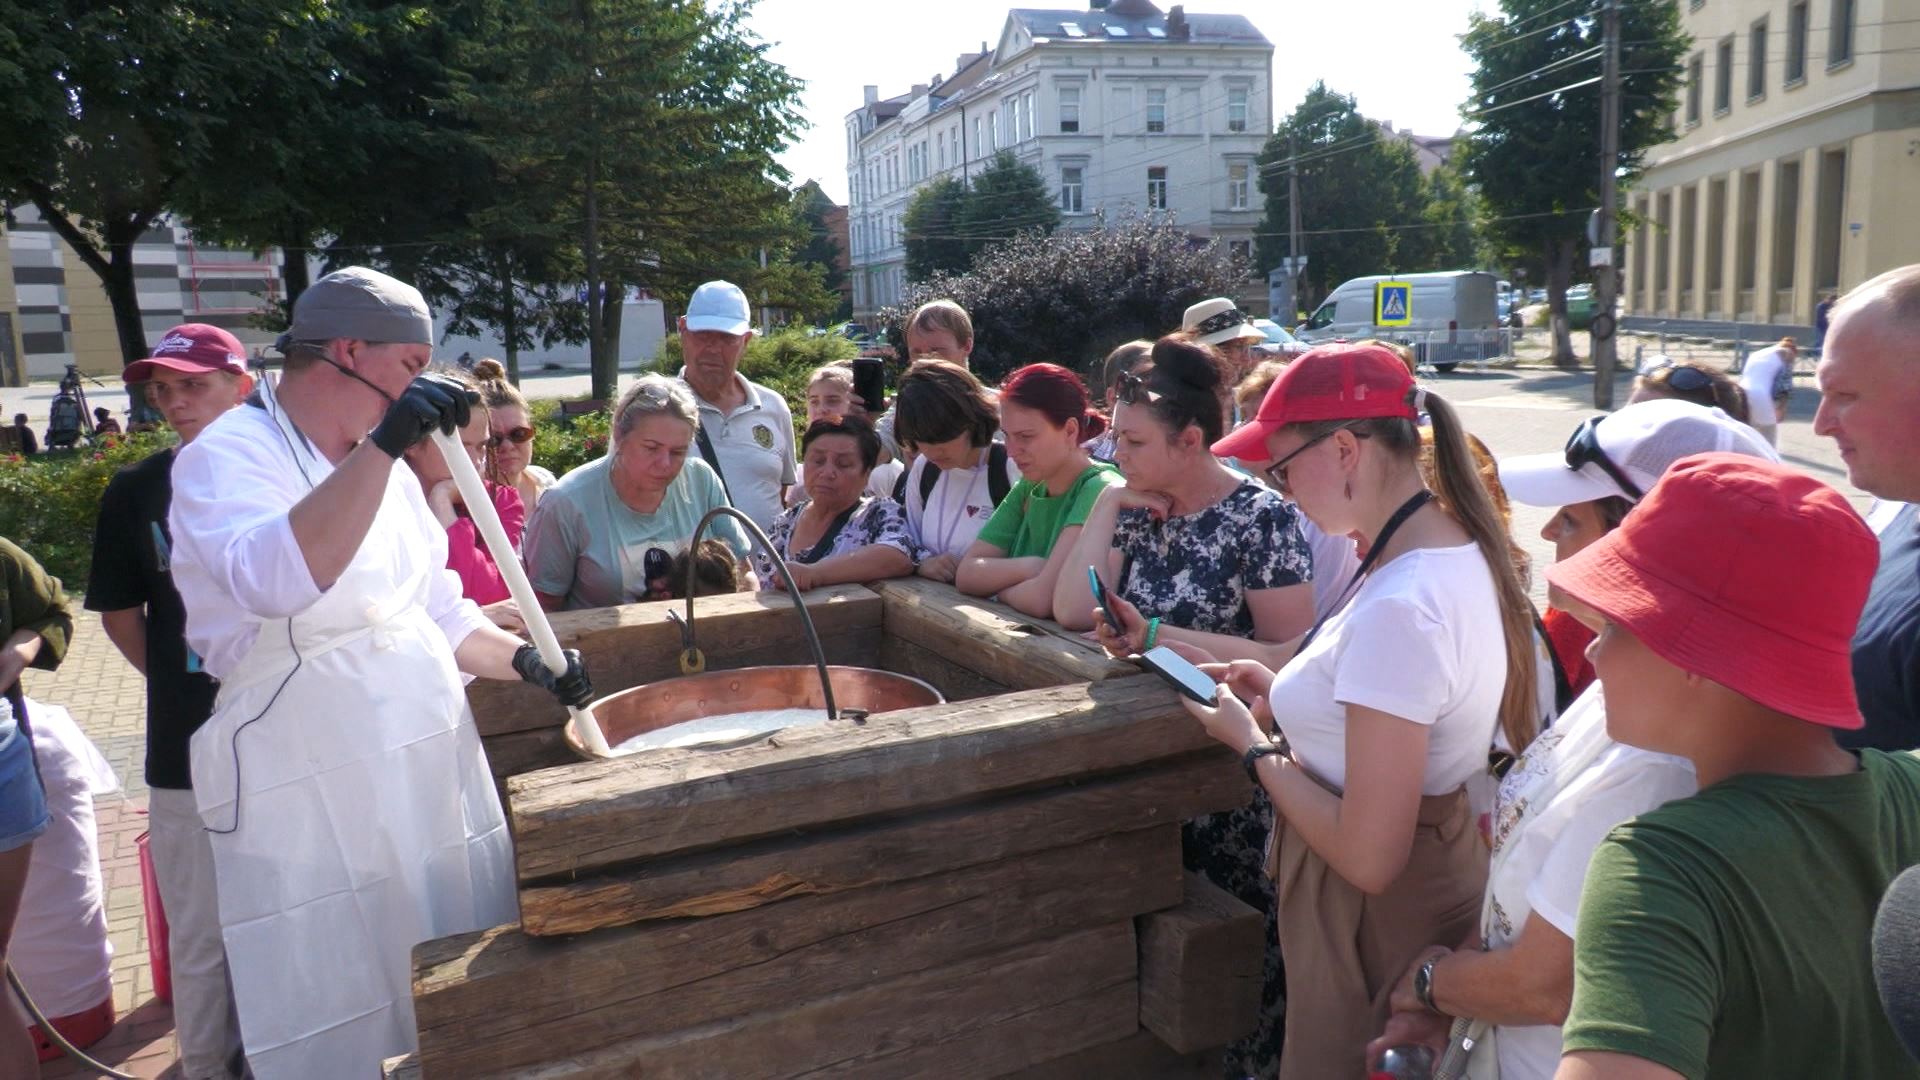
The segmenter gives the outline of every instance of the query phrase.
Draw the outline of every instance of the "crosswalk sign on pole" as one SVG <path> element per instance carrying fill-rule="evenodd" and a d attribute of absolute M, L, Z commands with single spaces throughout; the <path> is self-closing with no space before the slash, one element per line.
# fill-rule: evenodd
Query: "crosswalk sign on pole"
<path fill-rule="evenodd" d="M 1376 283 L 1376 326 L 1405 326 L 1411 324 L 1411 284 L 1407 282 L 1384 281 Z"/>

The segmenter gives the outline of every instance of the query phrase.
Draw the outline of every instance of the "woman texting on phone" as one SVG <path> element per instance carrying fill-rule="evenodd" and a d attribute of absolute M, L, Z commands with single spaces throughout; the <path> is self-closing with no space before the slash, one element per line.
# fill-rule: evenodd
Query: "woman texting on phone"
<path fill-rule="evenodd" d="M 1312 631 L 1278 675 L 1254 663 L 1238 662 L 1220 672 L 1234 691 L 1268 704 L 1278 738 L 1233 694 L 1221 694 L 1217 707 L 1187 706 L 1215 737 L 1235 750 L 1274 807 L 1276 836 L 1269 865 L 1279 897 L 1279 943 L 1286 958 L 1288 1001 L 1283 1080 L 1362 1074 L 1365 1045 L 1387 1015 L 1393 981 L 1428 943 L 1463 938 L 1475 924 L 1487 871 L 1487 852 L 1474 828 L 1464 785 L 1485 770 L 1496 725 L 1517 748 L 1531 743 L 1540 714 L 1531 611 L 1509 556 L 1505 529 L 1477 474 L 1458 416 L 1441 398 L 1418 391 L 1402 361 L 1380 346 L 1342 344 L 1319 347 L 1295 361 L 1270 390 L 1255 419 L 1212 447 L 1217 454 L 1271 462 L 1267 475 L 1328 533 L 1359 532 L 1369 550 L 1348 600 Z M 1421 478 L 1417 419 L 1424 406 L 1433 423 L 1438 499 Z"/>

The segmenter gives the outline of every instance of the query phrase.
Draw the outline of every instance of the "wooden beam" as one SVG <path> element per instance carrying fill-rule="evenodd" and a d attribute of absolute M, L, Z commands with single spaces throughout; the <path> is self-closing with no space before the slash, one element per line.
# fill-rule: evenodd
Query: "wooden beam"
<path fill-rule="evenodd" d="M 725 1077 L 734 1080 L 768 1080 L 825 1074 L 858 1080 L 934 1075 L 962 1080 L 993 1077 L 1125 1036 L 1135 1029 L 1137 1004 L 1132 925 L 1122 922 L 1041 941 L 892 979 L 876 980 L 844 992 L 799 1001 L 782 1008 L 744 1013 L 696 1028 L 615 1044 L 511 1073 L 529 1080 L 611 1080 L 640 1076 L 655 1080 Z"/>
<path fill-rule="evenodd" d="M 563 646 L 581 650 L 597 693 L 603 696 L 637 685 L 678 676 L 682 636 L 666 616 L 669 611 L 684 613 L 685 601 L 663 601 L 552 614 L 553 627 Z M 695 605 L 696 638 L 711 671 L 757 665 L 813 662 L 791 600 L 784 592 L 756 592 L 697 598 Z M 868 664 L 877 653 L 883 606 L 876 594 L 862 586 L 848 585 L 813 590 L 804 597 L 830 663 Z M 468 687 L 469 700 L 482 736 L 559 726 L 566 721 L 566 713 L 549 694 L 519 682 L 478 679 Z"/>
<path fill-rule="evenodd" d="M 1183 1054 L 1170 1049 L 1150 1031 L 1141 1028 L 1129 1037 L 1096 1046 L 1007 1075 L 1000 1080 L 1218 1080 L 1224 1069 L 1224 1047 Z"/>
<path fill-rule="evenodd" d="M 798 837 L 783 837 L 660 861 L 579 880 L 524 887 L 520 895 L 521 926 L 529 933 L 547 937 L 655 919 L 713 915 L 771 904 L 797 896 L 823 895 L 972 866 L 1114 833 L 1185 820 L 1245 803 L 1250 788 L 1227 752 L 1198 754 L 1163 767 Z"/>
<path fill-rule="evenodd" d="M 887 633 L 948 658 L 993 681 L 1019 690 L 1119 677 L 1137 673 L 1138 667 L 1109 658 L 1097 644 L 1046 620 L 1035 620 L 999 603 L 961 594 L 949 586 L 916 577 L 889 580 L 873 586 L 884 601 Z"/>
<path fill-rule="evenodd" d="M 1267 945 L 1265 921 L 1260 913 L 1194 872 L 1186 875 L 1185 899 L 1179 906 L 1147 915 L 1139 919 L 1141 1002 L 1141 1023 L 1176 1052 L 1193 1052 L 1230 1043 L 1252 1031 L 1257 1024 L 1263 984 L 1263 963 Z"/>
<path fill-rule="evenodd" d="M 483 737 L 482 745 L 495 780 L 502 785 L 504 802 L 504 781 L 507 777 L 539 769 L 574 763 L 581 760 L 567 745 L 561 725 L 540 729 Z"/>
<path fill-rule="evenodd" d="M 431 1076 L 463 1077 L 550 1061 L 555 1045 L 580 1051 L 788 1005 L 798 996 L 820 997 L 1098 925 L 1106 925 L 1180 902 L 1183 886 L 1177 825 L 1165 824 L 960 870 L 842 893 L 804 898 L 727 915 L 661 922 L 564 938 L 536 938 L 507 927 L 422 944 L 415 949 L 414 999 L 422 1057 Z"/>
<path fill-rule="evenodd" d="M 695 851 L 798 830 L 927 809 L 1130 767 L 1203 749 L 1219 749 L 1163 682 L 1150 674 L 889 713 L 858 725 L 833 724 L 791 729 L 759 743 L 729 749 L 670 751 L 548 769 L 507 780 L 520 881 L 537 884 L 664 855 Z"/>
<path fill-rule="evenodd" d="M 951 659 L 893 634 L 882 634 L 879 666 L 885 670 L 921 679 L 936 687 L 948 701 L 953 702 L 1006 693 L 1010 688 L 987 678 Z"/>

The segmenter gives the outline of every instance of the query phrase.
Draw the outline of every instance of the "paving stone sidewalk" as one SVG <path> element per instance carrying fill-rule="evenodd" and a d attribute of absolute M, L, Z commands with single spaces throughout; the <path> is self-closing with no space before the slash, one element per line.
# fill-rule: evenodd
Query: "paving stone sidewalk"
<path fill-rule="evenodd" d="M 125 792 L 96 799 L 97 830 L 113 956 L 113 991 L 117 1022 L 112 1032 L 87 1052 L 104 1063 L 143 1078 L 178 1075 L 171 1008 L 154 999 L 135 839 L 146 829 L 147 790 L 143 776 L 145 725 L 145 688 L 142 676 L 119 655 L 105 634 L 96 614 L 79 610 L 76 602 L 74 638 L 65 661 L 57 672 L 29 671 L 23 681 L 28 696 L 69 709 L 79 726 L 110 761 Z M 63 1059 L 42 1066 L 43 1080 L 61 1080 L 94 1075 Z"/>

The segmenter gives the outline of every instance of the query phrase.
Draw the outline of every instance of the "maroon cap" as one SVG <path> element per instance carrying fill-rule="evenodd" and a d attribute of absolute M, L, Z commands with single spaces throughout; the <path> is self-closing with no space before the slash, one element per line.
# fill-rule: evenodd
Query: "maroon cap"
<path fill-rule="evenodd" d="M 152 349 L 149 358 L 128 365 L 123 373 L 123 381 L 132 384 L 150 379 L 156 367 L 185 372 L 223 371 L 240 376 L 247 375 L 245 351 L 240 342 L 226 330 L 208 324 L 188 323 L 171 328 Z"/>
<path fill-rule="evenodd" d="M 1747 455 L 1721 452 L 1695 455 L 1678 460 L 1618 528 L 1567 560 L 1548 567 L 1548 581 L 1626 630 L 1664 660 L 1780 712 L 1809 722 L 1848 730 L 1864 726 L 1853 684 L 1852 640 L 1879 561 L 1879 542 L 1844 497 L 1825 483 L 1790 467 Z"/>
<path fill-rule="evenodd" d="M 1405 363 L 1394 352 L 1376 344 L 1337 343 L 1316 347 L 1291 362 L 1267 392 L 1255 417 L 1212 445 L 1214 455 L 1254 461 L 1267 461 L 1266 440 L 1271 433 L 1286 425 L 1318 421 L 1399 418 L 1418 421 L 1418 413 L 1413 404 L 1414 380 Z"/>

